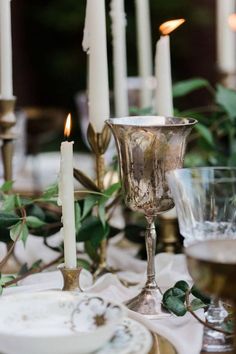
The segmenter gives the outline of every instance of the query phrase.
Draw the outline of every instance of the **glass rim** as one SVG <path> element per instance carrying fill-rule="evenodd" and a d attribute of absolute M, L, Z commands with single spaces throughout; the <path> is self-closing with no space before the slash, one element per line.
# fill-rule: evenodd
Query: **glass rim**
<path fill-rule="evenodd" d="M 136 127 L 145 128 L 145 127 L 149 128 L 166 127 L 193 126 L 199 122 L 196 119 L 192 118 L 184 117 L 170 116 L 148 115 L 141 115 L 139 116 L 135 116 L 119 117 L 110 118 L 105 121 L 108 125 L 110 124 L 116 126 L 125 126 Z M 165 120 L 167 119 L 171 119 L 173 120 L 173 124 L 169 123 L 167 124 L 163 123 L 163 119 Z M 157 118 L 162 121 L 162 122 L 156 123 L 155 125 L 155 121 Z M 153 120 L 153 122 L 147 123 L 148 118 L 152 120 Z"/>
<path fill-rule="evenodd" d="M 202 254 L 202 250 L 205 250 L 207 244 L 208 245 L 212 245 L 217 244 L 221 246 L 221 245 L 225 245 L 230 246 L 228 245 L 236 244 L 236 239 L 213 239 L 211 240 L 199 241 L 191 245 L 186 247 L 184 251 L 185 255 L 190 258 L 196 259 L 203 262 L 216 263 L 231 265 L 229 264 L 235 264 L 236 261 L 232 262 L 221 261 L 217 260 L 217 261 L 208 256 L 206 257 Z"/>

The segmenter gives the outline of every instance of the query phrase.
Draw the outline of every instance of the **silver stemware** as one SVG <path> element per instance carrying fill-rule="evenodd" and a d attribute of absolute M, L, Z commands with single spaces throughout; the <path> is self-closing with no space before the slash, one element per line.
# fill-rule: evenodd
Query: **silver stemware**
<path fill-rule="evenodd" d="M 139 117 L 114 118 L 106 121 L 113 133 L 116 143 L 118 154 L 123 193 L 126 205 L 135 211 L 139 211 L 145 215 L 147 222 L 147 228 L 145 238 L 147 254 L 147 279 L 146 284 L 140 294 L 126 303 L 127 307 L 132 310 L 151 317 L 161 315 L 161 302 L 160 291 L 157 285 L 155 277 L 155 262 L 156 234 L 154 220 L 157 215 L 169 210 L 175 206 L 166 180 L 165 173 L 170 170 L 182 167 L 186 144 L 186 140 L 192 128 L 196 124 L 196 120 L 192 119 L 154 116 L 149 117 L 145 116 Z"/>
<path fill-rule="evenodd" d="M 167 172 L 167 178 L 176 206 L 181 234 L 184 236 L 184 245 L 188 247 L 200 241 L 236 239 L 236 168 L 224 167 L 204 167 L 200 168 L 183 169 Z M 231 339 L 223 334 L 205 327 L 203 339 L 203 350 L 209 352 L 224 352 L 232 349 L 232 343 Z M 228 314 L 219 299 L 213 298 L 206 314 L 206 320 L 214 326 L 220 328 Z"/>

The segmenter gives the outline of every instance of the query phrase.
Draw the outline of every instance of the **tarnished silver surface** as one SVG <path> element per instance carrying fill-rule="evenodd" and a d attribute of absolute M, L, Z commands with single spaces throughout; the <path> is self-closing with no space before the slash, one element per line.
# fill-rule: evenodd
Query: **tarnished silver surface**
<path fill-rule="evenodd" d="M 193 119 L 188 119 L 157 117 L 129 117 L 127 118 L 116 118 L 108 120 L 107 123 L 111 128 L 116 141 L 119 157 L 121 178 L 126 205 L 135 211 L 139 211 L 148 216 L 156 216 L 157 214 L 171 209 L 174 205 L 165 176 L 166 171 L 182 167 L 186 143 L 186 139 L 190 132 L 192 127 L 197 122 Z"/>
<path fill-rule="evenodd" d="M 131 117 L 110 119 L 106 122 L 110 127 L 113 133 L 116 143 L 118 154 L 123 192 L 126 205 L 135 211 L 139 211 L 145 215 L 147 220 L 148 225 L 146 235 L 146 244 L 148 260 L 147 273 L 147 283 L 141 294 L 127 303 L 129 308 L 140 313 L 150 316 L 155 316 L 160 314 L 160 296 L 155 279 L 155 272 L 154 259 L 156 243 L 156 238 L 155 227 L 153 223 L 156 215 L 171 209 L 174 205 L 168 186 L 165 173 L 170 170 L 182 167 L 186 144 L 186 140 L 193 126 L 198 122 L 194 119 L 151 116 Z"/>

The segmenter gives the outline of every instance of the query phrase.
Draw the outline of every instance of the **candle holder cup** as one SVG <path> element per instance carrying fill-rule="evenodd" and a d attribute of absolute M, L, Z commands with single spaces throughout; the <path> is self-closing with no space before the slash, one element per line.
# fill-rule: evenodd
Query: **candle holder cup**
<path fill-rule="evenodd" d="M 4 180 L 12 180 L 12 176 L 13 172 L 12 173 L 13 157 L 13 145 L 16 138 L 16 134 L 12 132 L 12 128 L 15 126 L 16 122 L 14 111 L 16 98 L 12 97 L 13 98 L 6 99 L 0 98 L 0 138 L 2 141 L 2 145 L 1 149 L 2 151 L 2 156 L 4 175 Z"/>
<path fill-rule="evenodd" d="M 160 290 L 156 282 L 155 265 L 156 235 L 154 220 L 157 215 L 169 210 L 175 206 L 166 180 L 165 173 L 169 170 L 182 167 L 187 137 L 197 121 L 193 119 L 177 118 L 137 116 L 139 117 L 131 117 L 110 119 L 106 122 L 110 127 L 112 131 L 116 142 L 119 160 L 121 178 L 125 203 L 129 207 L 134 211 L 142 212 L 145 216 L 147 221 L 147 228 L 145 237 L 147 254 L 147 279 L 146 284 L 140 294 L 126 303 L 127 307 L 132 310 L 152 318 L 161 316 L 161 298 Z"/>
<path fill-rule="evenodd" d="M 79 268 L 66 268 L 64 264 L 60 264 L 58 267 L 58 268 L 61 272 L 63 277 L 63 286 L 62 290 L 65 291 L 75 291 L 82 292 L 82 290 L 80 286 L 80 275 L 82 268 L 78 267 Z"/>

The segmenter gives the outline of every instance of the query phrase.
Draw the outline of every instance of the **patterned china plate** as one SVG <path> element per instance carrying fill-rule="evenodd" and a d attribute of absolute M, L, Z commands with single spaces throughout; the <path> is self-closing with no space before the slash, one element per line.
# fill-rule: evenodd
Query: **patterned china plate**
<path fill-rule="evenodd" d="M 125 313 L 123 306 L 104 299 L 98 295 L 92 295 L 81 293 L 72 293 L 56 291 L 34 292 L 33 293 L 17 294 L 1 297 L 0 302 L 0 352 L 7 354 L 78 354 L 78 349 L 80 354 L 88 354 L 102 348 L 113 337 L 118 327 L 124 319 Z"/>
<path fill-rule="evenodd" d="M 152 346 L 152 336 L 150 332 L 140 323 L 136 321 L 129 318 L 125 318 L 122 324 L 118 325 L 117 329 L 114 335 L 110 341 L 101 349 L 95 352 L 97 354 L 148 354 Z"/>

